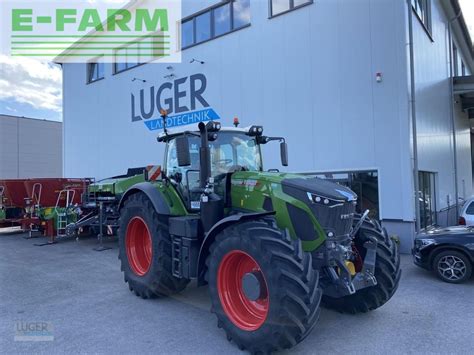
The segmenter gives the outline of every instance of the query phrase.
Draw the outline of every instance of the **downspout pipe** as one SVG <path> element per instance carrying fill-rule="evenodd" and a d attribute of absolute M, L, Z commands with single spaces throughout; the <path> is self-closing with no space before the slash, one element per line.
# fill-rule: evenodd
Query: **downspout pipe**
<path fill-rule="evenodd" d="M 456 16 L 455 16 L 449 20 L 448 25 L 449 50 L 450 84 L 451 102 L 450 109 L 451 121 L 453 141 L 453 149 L 454 175 L 455 197 L 455 210 L 456 222 L 459 218 L 459 199 L 458 176 L 457 151 L 456 123 L 455 120 L 455 111 L 454 88 L 454 84 L 453 80 L 454 76 L 454 69 L 453 71 L 454 63 L 453 47 L 452 32 L 452 25 L 462 14 L 460 9 Z"/>
<path fill-rule="evenodd" d="M 413 147 L 412 145 L 413 153 L 413 170 L 414 184 L 415 214 L 416 218 L 415 225 L 417 234 L 421 229 L 420 211 L 419 190 L 419 174 L 418 157 L 417 134 L 416 104 L 415 81 L 414 57 L 413 34 L 413 20 L 411 0 L 407 0 L 408 20 L 409 40 L 409 44 L 410 78 L 410 98 L 411 110 L 412 132 L 413 140 L 412 138 Z"/>

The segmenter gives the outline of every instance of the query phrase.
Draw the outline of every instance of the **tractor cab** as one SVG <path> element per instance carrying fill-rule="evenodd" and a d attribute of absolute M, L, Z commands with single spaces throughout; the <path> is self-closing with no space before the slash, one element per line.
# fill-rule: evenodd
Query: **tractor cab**
<path fill-rule="evenodd" d="M 214 191 L 224 202 L 224 207 L 230 207 L 230 183 L 232 174 L 236 172 L 247 171 L 259 172 L 263 171 L 263 164 L 260 145 L 273 140 L 285 140 L 282 138 L 264 137 L 262 126 L 253 126 L 245 128 L 230 127 L 221 129 L 220 124 L 212 121 L 202 126 L 207 132 L 204 137 L 198 132 L 188 132 L 172 133 L 168 131 L 159 136 L 159 141 L 166 142 L 164 169 L 164 174 L 173 183 L 189 211 L 196 211 L 200 209 L 200 199 L 204 189 L 209 181 L 200 180 L 207 177 L 213 186 Z M 208 164 L 204 164 L 205 169 L 209 170 L 209 176 L 204 177 L 200 168 L 201 164 L 201 150 L 203 139 L 207 141 L 207 154 L 209 154 Z M 282 156 L 287 155 L 286 146 L 284 142 Z M 288 163 L 283 161 L 284 165 Z"/>

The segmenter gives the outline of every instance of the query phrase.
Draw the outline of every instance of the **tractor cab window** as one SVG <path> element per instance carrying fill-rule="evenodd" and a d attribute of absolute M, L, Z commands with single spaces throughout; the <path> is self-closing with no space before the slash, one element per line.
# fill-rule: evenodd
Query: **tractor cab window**
<path fill-rule="evenodd" d="M 220 175 L 241 170 L 254 171 L 261 171 L 262 167 L 260 149 L 254 138 L 241 133 L 229 132 L 219 132 L 217 140 L 210 143 L 211 153 L 211 172 L 213 177 Z"/>
<path fill-rule="evenodd" d="M 223 174 L 240 170 L 253 171 L 262 171 L 262 165 L 260 149 L 254 137 L 251 137 L 239 132 L 227 132 L 219 132 L 217 140 L 209 142 L 211 157 L 211 172 L 213 177 Z M 179 181 L 186 181 L 188 171 L 199 171 L 199 159 L 200 137 L 189 136 L 189 142 L 191 158 L 191 166 L 179 167 L 178 164 L 175 140 L 171 140 L 168 144 L 167 151 L 166 170 L 167 176 Z"/>
<path fill-rule="evenodd" d="M 260 148 L 255 139 L 240 132 L 222 131 L 218 133 L 218 138 L 214 141 L 209 142 L 211 163 L 211 174 L 216 180 L 217 185 L 223 183 L 226 174 L 238 171 L 262 171 L 262 165 Z M 174 139 L 170 140 L 167 146 L 165 172 L 168 177 L 174 182 L 186 205 L 192 209 L 197 208 L 199 199 L 200 193 L 196 193 L 200 183 L 199 179 L 200 163 L 199 153 L 200 143 L 200 137 L 188 136 L 191 159 L 191 165 L 182 167 L 178 164 L 176 143 Z"/>
<path fill-rule="evenodd" d="M 191 166 L 179 167 L 177 156 L 176 142 L 174 139 L 168 142 L 166 154 L 166 168 L 165 172 L 168 178 L 170 178 L 174 183 L 185 204 L 188 208 L 195 209 L 199 207 L 198 203 L 200 194 L 191 192 L 199 187 L 199 154 L 200 140 L 196 137 L 189 137 L 190 154 L 191 158 Z"/>

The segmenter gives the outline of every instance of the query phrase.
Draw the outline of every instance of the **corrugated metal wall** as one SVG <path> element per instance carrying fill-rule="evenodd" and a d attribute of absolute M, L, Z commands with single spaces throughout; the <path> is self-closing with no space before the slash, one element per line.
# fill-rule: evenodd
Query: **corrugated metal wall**
<path fill-rule="evenodd" d="M 0 115 L 0 179 L 40 177 L 62 177 L 62 123 L 50 121 L 11 116 Z"/>

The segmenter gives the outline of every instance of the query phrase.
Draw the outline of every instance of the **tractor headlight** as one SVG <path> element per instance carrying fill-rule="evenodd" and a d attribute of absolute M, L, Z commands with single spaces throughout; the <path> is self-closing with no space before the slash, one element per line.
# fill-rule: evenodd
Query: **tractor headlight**
<path fill-rule="evenodd" d="M 332 204 L 336 202 L 344 202 L 342 201 L 334 201 L 327 198 L 328 197 L 319 196 L 315 194 L 308 192 L 307 191 L 308 200 L 309 198 L 310 202 L 315 203 L 326 205 Z"/>
<path fill-rule="evenodd" d="M 221 128 L 221 124 L 218 122 L 213 121 L 209 121 L 206 125 L 207 131 L 210 132 L 218 132 Z"/>
<path fill-rule="evenodd" d="M 261 126 L 251 126 L 248 133 L 251 136 L 261 136 L 263 133 L 263 127 Z"/>

